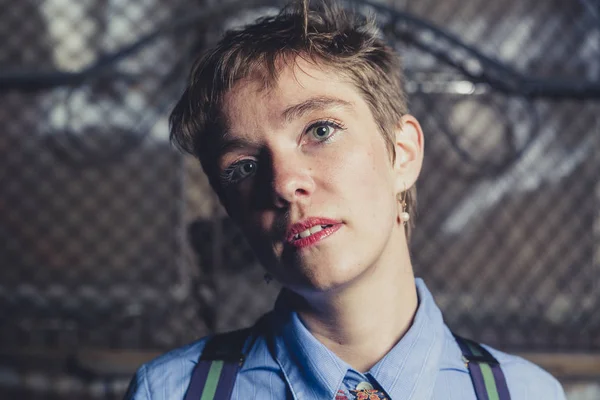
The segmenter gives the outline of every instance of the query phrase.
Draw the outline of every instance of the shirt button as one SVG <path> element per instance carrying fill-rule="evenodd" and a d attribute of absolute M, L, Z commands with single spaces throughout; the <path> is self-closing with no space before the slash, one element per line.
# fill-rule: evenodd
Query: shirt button
<path fill-rule="evenodd" d="M 372 390 L 373 388 L 373 387 L 369 382 L 363 381 L 364 382 L 360 382 L 356 387 L 356 390 Z"/>

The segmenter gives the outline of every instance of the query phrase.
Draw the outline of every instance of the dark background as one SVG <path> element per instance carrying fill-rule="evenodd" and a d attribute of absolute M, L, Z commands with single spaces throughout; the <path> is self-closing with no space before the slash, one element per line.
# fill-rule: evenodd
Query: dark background
<path fill-rule="evenodd" d="M 0 398 L 119 398 L 139 361 L 207 334 L 248 325 L 271 306 L 278 286 L 263 283 L 261 268 L 216 201 L 196 161 L 175 152 L 169 144 L 166 117 L 181 92 L 193 58 L 225 29 L 274 11 L 277 1 L 89 0 L 0 0 Z M 361 11 L 375 13 L 383 33 L 404 57 L 411 111 L 422 123 L 426 137 L 426 159 L 418 187 L 419 210 L 411 248 L 417 276 L 423 276 L 443 310 L 448 324 L 457 332 L 508 351 L 571 354 L 600 354 L 600 3 L 596 0 L 550 1 L 408 0 L 373 4 L 356 2 Z"/>

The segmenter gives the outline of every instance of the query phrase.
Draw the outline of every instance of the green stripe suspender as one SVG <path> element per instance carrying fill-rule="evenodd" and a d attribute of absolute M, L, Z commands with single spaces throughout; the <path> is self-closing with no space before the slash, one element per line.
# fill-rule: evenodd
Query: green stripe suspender
<path fill-rule="evenodd" d="M 479 343 L 466 339 L 454 334 L 455 339 L 460 347 L 463 354 L 463 360 L 469 370 L 475 391 L 478 400 L 510 400 L 510 396 L 505 377 L 501 369 L 498 361 L 483 347 Z"/>
<path fill-rule="evenodd" d="M 245 359 L 244 348 L 252 330 L 248 328 L 223 334 L 216 335 L 209 339 L 192 374 L 191 381 L 185 396 L 184 400 L 230 400 L 237 375 Z M 510 400 L 510 396 L 504 375 L 497 360 L 484 348 L 479 344 L 471 340 L 454 335 L 463 355 L 463 359 L 469 371 L 475 392 L 478 400 Z"/>
<path fill-rule="evenodd" d="M 208 340 L 196 366 L 193 371 L 189 387 L 183 400 L 201 400 L 230 399 L 236 377 L 245 359 L 244 349 L 246 341 L 250 336 L 251 328 L 216 335 Z"/>

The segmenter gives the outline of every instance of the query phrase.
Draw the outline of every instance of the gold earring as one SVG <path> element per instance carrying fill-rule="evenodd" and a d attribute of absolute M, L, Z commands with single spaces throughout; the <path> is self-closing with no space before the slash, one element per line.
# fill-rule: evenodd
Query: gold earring
<path fill-rule="evenodd" d="M 410 219 L 410 215 L 407 210 L 407 205 L 406 200 L 407 192 L 406 185 L 404 185 L 404 189 L 405 189 L 402 195 L 401 204 L 402 211 L 400 215 L 400 220 L 402 221 L 403 225 L 406 225 Z"/>

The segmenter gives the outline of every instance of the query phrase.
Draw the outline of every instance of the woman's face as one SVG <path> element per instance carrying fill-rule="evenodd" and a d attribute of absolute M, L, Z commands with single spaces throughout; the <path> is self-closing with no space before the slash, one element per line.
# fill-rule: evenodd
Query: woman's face
<path fill-rule="evenodd" d="M 334 72 L 300 60 L 297 65 L 283 68 L 275 88 L 264 89 L 255 81 L 247 80 L 239 83 L 226 95 L 223 110 L 228 125 L 220 144 L 219 168 L 224 200 L 230 215 L 241 227 L 260 260 L 271 274 L 284 285 L 300 293 L 335 290 L 356 280 L 372 269 L 397 263 L 405 230 L 397 220 L 399 210 L 397 194 L 412 184 L 416 178 L 400 166 L 393 165 L 386 145 L 368 106 L 354 86 Z M 411 151 L 411 147 L 396 143 L 398 152 Z M 420 169 L 420 155 L 410 153 L 407 162 L 417 157 Z M 407 155 L 403 154 L 396 158 L 407 161 Z"/>

